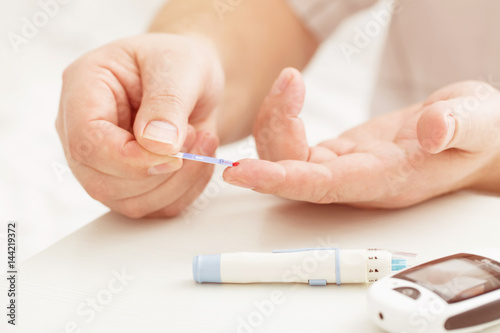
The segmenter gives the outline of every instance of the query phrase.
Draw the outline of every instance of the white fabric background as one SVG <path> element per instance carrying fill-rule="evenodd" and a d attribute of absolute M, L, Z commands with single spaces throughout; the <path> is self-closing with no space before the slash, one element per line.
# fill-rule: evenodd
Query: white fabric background
<path fill-rule="evenodd" d="M 9 220 L 18 220 L 20 241 L 19 253 L 21 261 L 25 260 L 104 213 L 107 208 L 89 197 L 70 172 L 65 172 L 58 177 L 55 166 L 67 165 L 54 127 L 61 85 L 61 75 L 64 68 L 83 53 L 115 39 L 142 33 L 146 30 L 155 12 L 163 2 L 162 0 L 110 0 L 106 1 L 90 0 L 69 0 L 67 4 L 61 4 L 59 10 L 37 34 L 15 52 L 8 39 L 9 32 L 19 33 L 25 17 L 32 21 L 32 17 L 41 10 L 39 1 L 25 0 L 21 1 L 1 1 L 0 6 L 0 151 L 1 155 L 0 174 L 0 242 L 5 240 L 5 223 Z M 303 115 L 310 140 L 313 143 L 335 136 L 344 130 L 362 122 L 368 117 L 368 107 L 384 35 L 376 40 L 349 64 L 339 50 L 339 41 L 352 41 L 354 28 L 370 18 L 369 10 L 346 21 L 333 37 L 325 43 L 306 73 L 308 93 Z M 251 138 L 220 149 L 219 155 L 228 159 L 237 159 L 248 156 L 253 156 Z"/>

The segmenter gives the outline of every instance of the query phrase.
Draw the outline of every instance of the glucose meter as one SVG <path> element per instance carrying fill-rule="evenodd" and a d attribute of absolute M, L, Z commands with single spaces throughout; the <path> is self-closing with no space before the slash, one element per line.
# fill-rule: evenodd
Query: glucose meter
<path fill-rule="evenodd" d="M 431 261 L 402 271 L 392 276 L 385 277 L 372 285 L 368 292 L 368 307 L 370 315 L 376 324 L 383 329 L 392 332 L 418 333 L 425 332 L 433 333 L 438 332 L 475 332 L 500 323 L 500 249 L 490 249 L 457 254 Z"/>

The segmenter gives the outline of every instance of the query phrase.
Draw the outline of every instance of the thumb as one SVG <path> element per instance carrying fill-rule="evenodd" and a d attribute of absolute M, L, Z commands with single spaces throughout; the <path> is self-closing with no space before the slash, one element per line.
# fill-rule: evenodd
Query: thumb
<path fill-rule="evenodd" d="M 468 97 L 462 97 L 449 100 L 436 102 L 428 105 L 419 119 L 417 125 L 417 135 L 420 145 L 427 151 L 434 154 L 439 153 L 445 150 L 455 148 L 470 152 L 478 152 L 484 150 L 485 146 L 488 141 L 488 133 L 495 129 L 494 122 L 494 112 L 491 112 L 489 103 L 481 103 L 473 110 L 468 110 L 466 106 Z"/>
<path fill-rule="evenodd" d="M 286 68 L 281 73 L 273 85 L 270 92 L 263 103 L 256 119 L 253 132 L 256 142 L 257 150 L 261 159 L 273 161 L 288 160 L 299 160 L 306 161 L 309 156 L 309 148 L 306 137 L 304 125 L 302 121 L 298 116 L 303 106 L 305 95 L 305 86 L 300 72 L 292 68 Z"/>
<path fill-rule="evenodd" d="M 169 60 L 162 54 L 154 55 L 148 54 L 139 65 L 142 84 L 142 101 L 134 122 L 133 130 L 136 138 L 140 145 L 151 152 L 162 155 L 175 154 L 181 149 L 186 138 L 188 121 L 194 122 L 200 119 L 207 119 L 219 100 L 223 80 L 218 77 L 214 79 L 213 70 L 205 63 L 198 61 L 190 61 L 186 59 L 176 59 L 176 54 L 169 53 Z"/>

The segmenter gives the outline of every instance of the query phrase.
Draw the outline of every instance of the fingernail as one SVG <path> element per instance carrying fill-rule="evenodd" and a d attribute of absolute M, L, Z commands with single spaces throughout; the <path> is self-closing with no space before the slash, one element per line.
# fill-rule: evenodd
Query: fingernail
<path fill-rule="evenodd" d="M 453 116 L 449 115 L 447 117 L 447 132 L 444 145 L 444 148 L 448 147 L 448 146 L 451 142 L 452 141 L 455 134 L 456 126 L 456 122 Z"/>
<path fill-rule="evenodd" d="M 238 186 L 244 188 L 251 189 L 255 189 L 252 186 L 240 180 L 224 180 L 227 182 L 232 185 Z"/>
<path fill-rule="evenodd" d="M 280 75 L 273 85 L 270 92 L 271 95 L 278 95 L 285 91 L 288 86 L 292 80 L 293 76 L 288 74 L 288 71 L 282 71 Z"/>
<path fill-rule="evenodd" d="M 151 121 L 146 127 L 143 133 L 143 138 L 163 143 L 169 144 L 176 145 L 178 141 L 178 130 L 175 126 L 170 123 L 162 121 Z"/>
<path fill-rule="evenodd" d="M 150 168 L 147 172 L 151 175 L 157 175 L 170 173 L 176 171 L 176 167 L 173 165 L 168 163 L 164 163 Z"/>

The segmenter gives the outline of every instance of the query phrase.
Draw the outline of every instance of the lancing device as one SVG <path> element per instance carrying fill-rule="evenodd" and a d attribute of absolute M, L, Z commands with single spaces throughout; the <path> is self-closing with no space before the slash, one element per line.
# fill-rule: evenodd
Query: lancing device
<path fill-rule="evenodd" d="M 186 159 L 196 161 L 212 164 L 229 166 L 230 167 L 236 166 L 240 163 L 236 162 L 232 162 L 227 160 L 221 159 L 205 156 L 187 153 L 179 153 L 174 155 L 170 155 L 168 156 Z"/>
<path fill-rule="evenodd" d="M 371 283 L 394 272 L 416 265 L 417 255 L 412 253 L 406 253 L 380 249 L 352 249 L 326 248 L 307 248 L 305 249 L 277 250 L 270 253 L 254 253 L 250 252 L 230 253 L 211 255 L 196 255 L 193 260 L 193 276 L 195 281 L 199 283 L 306 283 L 310 285 L 319 285 L 349 283 Z"/>

